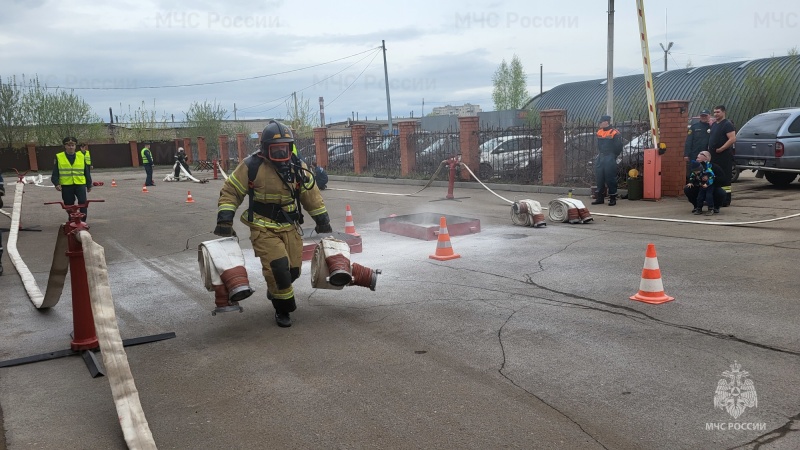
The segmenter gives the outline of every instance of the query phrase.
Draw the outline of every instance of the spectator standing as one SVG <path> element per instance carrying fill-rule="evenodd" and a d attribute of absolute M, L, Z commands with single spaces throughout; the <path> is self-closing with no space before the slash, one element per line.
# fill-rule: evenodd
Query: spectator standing
<path fill-rule="evenodd" d="M 76 199 L 78 204 L 86 204 L 87 200 L 87 192 L 91 192 L 92 182 L 89 167 L 86 163 L 82 152 L 76 152 L 77 140 L 73 137 L 65 137 L 62 141 L 66 150 L 57 154 L 54 163 L 54 167 L 51 178 L 56 190 L 61 192 L 63 203 L 66 205 L 75 205 Z M 84 214 L 84 221 L 87 213 L 87 207 L 80 208 L 80 212 Z"/>
<path fill-rule="evenodd" d="M 708 149 L 708 145 L 711 127 L 710 118 L 710 113 L 706 108 L 699 113 L 699 121 L 690 125 L 685 143 L 684 154 L 684 160 L 687 165 L 687 177 L 692 172 L 689 170 L 689 165 L 696 160 L 699 153 L 700 152 Z"/>
<path fill-rule="evenodd" d="M 718 174 L 718 182 L 726 194 L 725 200 L 721 206 L 726 207 L 730 205 L 732 192 L 731 187 L 732 174 L 734 163 L 733 147 L 736 140 L 736 133 L 735 128 L 732 122 L 726 118 L 726 109 L 724 105 L 719 105 L 714 107 L 713 112 L 716 120 L 710 129 L 708 149 L 712 157 L 712 161 L 722 169 L 722 173 Z"/>

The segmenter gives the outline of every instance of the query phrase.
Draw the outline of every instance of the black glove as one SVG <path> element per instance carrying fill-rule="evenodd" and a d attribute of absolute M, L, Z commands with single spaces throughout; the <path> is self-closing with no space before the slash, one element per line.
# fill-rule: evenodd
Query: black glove
<path fill-rule="evenodd" d="M 225 237 L 237 236 L 235 232 L 232 227 L 232 223 L 228 222 L 219 222 L 212 233 L 218 236 Z"/>
<path fill-rule="evenodd" d="M 319 234 L 326 233 L 332 233 L 333 231 L 330 222 L 329 216 L 327 212 L 316 216 L 312 216 L 316 223 L 315 231 Z"/>

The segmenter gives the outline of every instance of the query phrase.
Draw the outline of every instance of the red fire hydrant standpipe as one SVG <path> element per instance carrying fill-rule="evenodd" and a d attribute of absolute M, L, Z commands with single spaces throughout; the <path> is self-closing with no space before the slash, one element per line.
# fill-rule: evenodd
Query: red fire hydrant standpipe
<path fill-rule="evenodd" d="M 448 191 L 445 200 L 455 200 L 454 193 L 454 186 L 456 175 L 456 169 L 460 166 L 461 162 L 461 155 L 459 154 L 453 156 L 448 159 L 443 161 L 443 163 L 448 165 L 449 169 L 448 184 Z"/>
<path fill-rule="evenodd" d="M 104 200 L 88 200 L 85 204 L 65 205 L 61 202 L 49 202 L 44 204 L 60 204 L 64 210 L 68 210 L 70 218 L 68 222 L 60 227 L 67 238 L 67 249 L 65 253 L 68 257 L 70 265 L 69 271 L 71 276 L 73 313 L 73 331 L 70 349 L 54 351 L 46 353 L 8 360 L 0 361 L 0 368 L 17 366 L 32 363 L 51 360 L 72 355 L 81 355 L 93 378 L 106 375 L 103 368 L 95 353 L 101 348 L 96 331 L 89 288 L 88 277 L 84 258 L 83 245 L 78 238 L 78 234 L 89 229 L 88 225 L 81 220 L 85 217 L 79 210 L 86 207 L 92 202 L 104 202 Z M 145 344 L 175 338 L 176 334 L 172 332 L 130 338 L 122 340 L 122 346 L 126 347 Z"/>
<path fill-rule="evenodd" d="M 76 238 L 78 232 L 89 229 L 88 225 L 82 221 L 84 214 L 80 212 L 80 208 L 88 207 L 90 202 L 104 202 L 104 200 L 88 200 L 86 204 L 72 205 L 66 205 L 62 202 L 49 202 L 45 204 L 60 204 L 64 210 L 68 210 L 70 219 L 62 228 L 68 240 L 68 249 L 66 253 L 69 259 L 70 265 L 69 271 L 71 283 L 73 318 L 73 332 L 71 347 L 72 351 L 93 350 L 100 346 L 97 338 L 92 314 L 87 277 L 82 245 Z"/>

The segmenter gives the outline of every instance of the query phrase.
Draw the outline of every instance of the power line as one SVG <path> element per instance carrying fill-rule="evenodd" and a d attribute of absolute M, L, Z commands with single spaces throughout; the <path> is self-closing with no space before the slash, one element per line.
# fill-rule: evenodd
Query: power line
<path fill-rule="evenodd" d="M 82 90 L 127 90 L 150 89 L 176 88 L 181 87 L 188 87 L 203 86 L 238 82 L 264 78 L 296 72 L 336 62 L 373 51 L 382 47 L 375 47 L 355 54 L 333 60 L 296 69 L 280 72 L 244 78 L 220 81 L 185 84 L 173 85 L 149 86 L 135 87 L 71 87 L 61 86 L 49 87 L 45 86 L 46 89 L 59 89 Z"/>
<path fill-rule="evenodd" d="M 352 64 L 339 71 L 312 84 L 301 89 L 296 90 L 293 92 L 301 92 L 325 81 L 345 71 L 367 58 L 370 55 L 367 55 Z M 261 106 L 280 100 L 285 99 L 292 94 L 288 94 L 278 98 L 252 106 L 241 108 L 241 110 L 255 108 Z M 374 59 L 381 47 L 378 47 L 372 50 L 375 50 L 375 54 L 372 59 Z M 256 113 L 265 112 L 275 108 L 271 108 L 264 111 L 251 111 L 251 113 Z"/>
<path fill-rule="evenodd" d="M 371 64 L 374 60 L 378 53 L 377 51 L 375 54 L 368 64 L 350 84 L 338 95 L 331 101 L 327 103 L 329 105 L 336 101 L 342 95 L 351 87 Z"/>

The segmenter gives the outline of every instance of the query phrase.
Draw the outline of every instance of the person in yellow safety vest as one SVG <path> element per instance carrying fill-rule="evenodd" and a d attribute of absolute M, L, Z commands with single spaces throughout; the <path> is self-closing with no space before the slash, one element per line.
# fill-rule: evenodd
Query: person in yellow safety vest
<path fill-rule="evenodd" d="M 213 233 L 219 236 L 234 236 L 233 223 L 235 212 L 248 195 L 250 204 L 240 217 L 240 221 L 249 227 L 252 246 L 255 254 L 261 261 L 262 271 L 268 286 L 267 298 L 272 301 L 277 325 L 281 327 L 291 327 L 290 313 L 296 310 L 296 302 L 292 284 L 301 274 L 303 244 L 301 226 L 303 222 L 302 207 L 306 210 L 316 224 L 315 231 L 319 233 L 332 233 L 330 219 L 321 194 L 305 164 L 292 151 L 294 140 L 287 126 L 275 121 L 270 121 L 262 133 L 260 151 L 242 160 L 221 188 L 218 204 L 217 223 Z"/>
<path fill-rule="evenodd" d="M 146 177 L 145 186 L 155 186 L 152 178 L 153 170 L 153 159 L 152 154 L 149 148 L 149 143 L 145 143 L 141 151 L 140 152 L 142 160 L 143 165 L 146 173 Z"/>
<path fill-rule="evenodd" d="M 84 156 L 85 163 L 90 169 L 94 169 L 93 168 L 90 151 L 87 143 L 81 143 L 79 146 L 81 154 L 82 152 Z"/>
<path fill-rule="evenodd" d="M 54 163 L 54 167 L 51 178 L 56 190 L 61 192 L 63 203 L 66 205 L 74 205 L 77 199 L 77 204 L 86 204 L 87 200 L 87 192 L 90 192 L 92 188 L 92 183 L 90 171 L 81 152 L 76 152 L 77 140 L 73 137 L 65 137 L 62 141 L 66 150 L 57 154 Z M 87 207 L 80 208 L 80 212 L 84 214 L 84 221 L 87 213 Z"/>

